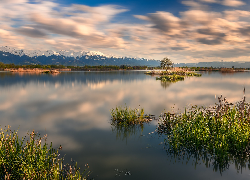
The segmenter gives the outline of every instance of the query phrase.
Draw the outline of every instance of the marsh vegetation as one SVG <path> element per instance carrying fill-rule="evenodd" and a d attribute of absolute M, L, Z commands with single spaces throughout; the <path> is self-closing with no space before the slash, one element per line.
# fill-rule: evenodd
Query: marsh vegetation
<path fill-rule="evenodd" d="M 112 131 L 116 132 L 116 137 L 119 139 L 128 141 L 127 140 L 127 139 L 129 136 L 138 134 L 139 131 L 141 135 L 142 131 L 143 133 L 144 123 L 150 122 L 153 118 L 154 120 L 154 115 L 144 115 L 144 110 L 143 108 L 139 109 L 135 108 L 136 109 L 131 109 L 130 107 L 124 106 L 125 107 L 120 106 L 112 109 L 111 110 L 111 119 Z"/>
<path fill-rule="evenodd" d="M 191 71 L 187 71 L 184 69 L 176 68 L 172 68 L 174 69 L 163 71 L 150 71 L 146 72 L 146 74 L 151 75 L 157 75 L 156 80 L 160 80 L 164 82 L 174 82 L 181 81 L 185 79 L 185 77 L 190 77 L 194 76 L 198 77 L 203 76 L 199 73 L 196 73 Z"/>
<path fill-rule="evenodd" d="M 207 108 L 194 106 L 187 110 L 186 108 L 183 114 L 165 113 L 162 117 L 158 127 L 158 133 L 166 135 L 166 141 L 165 139 L 167 153 L 171 154 L 175 158 L 187 161 L 192 157 L 196 157 L 196 162 L 201 159 L 205 164 L 208 167 L 212 166 L 215 171 L 219 170 L 221 172 L 228 169 L 230 162 L 234 162 L 238 170 L 246 166 L 246 163 L 249 162 L 250 145 L 249 147 L 250 129 L 250 105 L 245 102 L 245 96 L 242 101 L 236 104 L 227 103 L 226 98 L 219 97 L 219 104 L 213 107 Z"/>
<path fill-rule="evenodd" d="M 159 117 L 159 123 L 157 129 L 158 134 L 165 136 L 166 152 L 173 158 L 187 162 L 192 158 L 195 167 L 201 159 L 207 168 L 208 167 L 212 166 L 214 171 L 218 171 L 221 173 L 229 168 L 230 163 L 234 162 L 237 170 L 240 171 L 241 169 L 246 167 L 247 162 L 250 162 L 250 140 L 250 104 L 245 102 L 245 95 L 242 101 L 234 104 L 228 103 L 225 97 L 218 97 L 219 103 L 211 107 L 203 107 L 193 106 L 188 109 L 186 107 L 184 112 L 180 114 L 171 113 L 169 112 Z M 127 107 L 117 107 L 111 110 L 112 120 L 112 124 L 117 133 L 117 137 L 123 139 L 121 140 L 127 139 L 128 136 L 137 134 L 138 131 L 143 131 L 143 123 L 149 121 L 149 116 L 143 116 L 145 110 L 131 109 Z"/>
<path fill-rule="evenodd" d="M 63 164 L 64 157 L 60 157 L 59 151 L 62 147 L 61 146 L 57 149 L 52 149 L 52 143 L 49 145 L 46 140 L 47 136 L 41 137 L 33 131 L 26 137 L 19 138 L 17 131 L 13 131 L 8 127 L 3 130 L 1 128 L 0 139 L 0 179 L 64 179 L 86 179 L 89 172 L 87 171 L 88 167 L 81 173 L 79 168 L 77 167 L 77 163 L 72 162 L 72 164 Z"/>
<path fill-rule="evenodd" d="M 143 108 L 139 109 L 135 108 L 136 109 L 131 109 L 130 107 L 124 106 L 126 107 L 119 106 L 115 108 L 112 108 L 111 111 L 111 115 L 112 125 L 121 126 L 139 125 L 141 125 L 146 122 L 148 122 L 152 120 L 149 115 L 144 115 L 144 110 Z"/>

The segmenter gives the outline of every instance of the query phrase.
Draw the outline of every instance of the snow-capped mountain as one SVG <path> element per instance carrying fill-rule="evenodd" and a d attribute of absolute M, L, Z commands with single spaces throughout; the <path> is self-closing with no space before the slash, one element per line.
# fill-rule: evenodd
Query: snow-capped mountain
<path fill-rule="evenodd" d="M 56 51 L 49 50 L 45 51 L 37 50 L 21 50 L 6 46 L 0 48 L 0 62 L 6 63 L 23 64 L 53 64 L 72 65 L 76 66 L 93 65 L 120 65 L 143 66 L 159 66 L 160 64 L 159 60 L 151 60 L 143 58 L 120 57 L 116 57 L 111 55 L 106 55 L 98 51 L 81 51 L 77 52 L 69 50 L 69 51 L 64 50 Z"/>

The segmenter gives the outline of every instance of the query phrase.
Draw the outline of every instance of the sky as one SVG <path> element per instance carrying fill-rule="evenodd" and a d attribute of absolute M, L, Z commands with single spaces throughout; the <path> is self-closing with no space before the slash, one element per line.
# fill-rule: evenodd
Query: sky
<path fill-rule="evenodd" d="M 160 60 L 166 57 L 170 58 L 174 63 L 188 63 L 218 61 L 249 61 L 250 53 L 250 0 L 155 0 L 79 0 L 0 0 L 0 46 L 9 46 L 17 49 L 36 50 L 50 50 L 99 51 L 107 55 L 137 57 Z"/>

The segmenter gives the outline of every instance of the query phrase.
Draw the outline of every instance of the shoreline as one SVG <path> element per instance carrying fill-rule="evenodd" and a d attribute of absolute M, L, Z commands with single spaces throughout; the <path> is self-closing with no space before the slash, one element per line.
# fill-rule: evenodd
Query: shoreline
<path fill-rule="evenodd" d="M 8 68 L 4 69 L 4 71 L 8 71 L 14 73 L 36 73 L 34 74 L 38 73 L 36 74 L 44 73 L 49 74 L 47 73 L 52 74 L 57 74 L 61 72 L 62 71 L 71 71 L 71 69 L 49 69 L 33 68 L 34 69 L 28 68 L 11 68 L 7 69 Z"/>

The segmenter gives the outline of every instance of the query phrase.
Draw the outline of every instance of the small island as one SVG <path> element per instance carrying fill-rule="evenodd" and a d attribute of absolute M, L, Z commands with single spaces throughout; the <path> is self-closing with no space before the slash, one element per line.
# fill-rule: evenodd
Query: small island
<path fill-rule="evenodd" d="M 184 80 L 185 77 L 190 76 L 194 76 L 199 77 L 202 75 L 199 73 L 197 73 L 190 71 L 186 68 L 181 68 L 175 67 L 174 69 L 173 65 L 174 63 L 167 57 L 162 60 L 161 59 L 161 64 L 162 70 L 154 70 L 146 72 L 145 74 L 152 75 L 157 75 L 156 80 L 160 80 L 163 82 L 175 82 Z"/>

